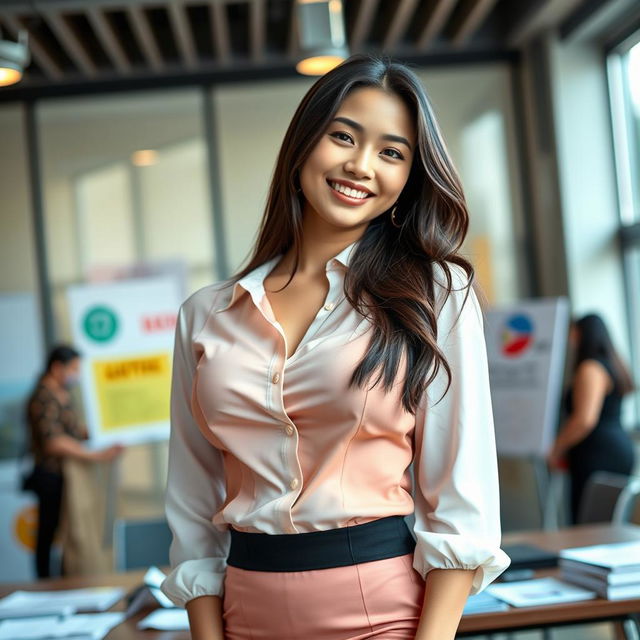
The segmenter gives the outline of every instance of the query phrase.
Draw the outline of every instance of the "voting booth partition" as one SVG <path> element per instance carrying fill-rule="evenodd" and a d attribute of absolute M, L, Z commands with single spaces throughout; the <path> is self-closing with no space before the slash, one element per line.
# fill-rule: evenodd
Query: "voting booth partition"
<path fill-rule="evenodd" d="M 541 521 L 544 526 L 555 526 L 558 512 L 559 486 L 551 483 L 545 459 L 554 439 L 560 416 L 565 360 L 570 313 L 568 300 L 562 297 L 525 300 L 507 307 L 489 309 L 486 316 L 485 329 L 497 449 L 499 457 L 526 462 L 532 466 L 536 481 Z"/>

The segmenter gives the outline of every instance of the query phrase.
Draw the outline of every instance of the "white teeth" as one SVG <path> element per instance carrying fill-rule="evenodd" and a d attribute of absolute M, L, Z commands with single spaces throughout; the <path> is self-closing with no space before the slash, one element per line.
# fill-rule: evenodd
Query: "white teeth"
<path fill-rule="evenodd" d="M 335 182 L 330 182 L 330 186 L 335 190 L 345 194 L 346 195 L 353 198 L 363 199 L 367 197 L 368 193 L 350 188 Z"/>

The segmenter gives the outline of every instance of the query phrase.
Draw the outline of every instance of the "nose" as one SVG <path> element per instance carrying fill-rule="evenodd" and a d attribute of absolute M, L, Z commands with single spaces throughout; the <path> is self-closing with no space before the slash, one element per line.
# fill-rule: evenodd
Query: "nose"
<path fill-rule="evenodd" d="M 372 150 L 366 147 L 361 147 L 359 148 L 354 148 L 353 153 L 345 164 L 345 170 L 360 179 L 368 178 L 370 179 L 374 177 L 374 173 L 372 165 L 372 157 L 371 159 Z"/>

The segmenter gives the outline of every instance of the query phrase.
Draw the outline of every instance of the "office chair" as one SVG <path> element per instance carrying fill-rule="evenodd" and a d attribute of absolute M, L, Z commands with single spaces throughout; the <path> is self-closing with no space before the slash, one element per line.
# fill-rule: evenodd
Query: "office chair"
<path fill-rule="evenodd" d="M 633 521 L 637 511 L 638 503 L 638 499 L 640 496 L 640 476 L 629 476 L 627 484 L 621 492 L 615 505 L 612 518 L 613 524 L 621 524 Z"/>
<path fill-rule="evenodd" d="M 114 554 L 116 571 L 125 571 L 138 568 L 147 568 L 153 565 L 161 567 L 169 565 L 169 548 L 172 538 L 172 534 L 165 519 L 137 520 L 127 520 L 121 519 L 114 522 Z"/>
<path fill-rule="evenodd" d="M 578 511 L 577 524 L 582 524 L 606 522 L 613 522 L 619 499 L 624 496 L 629 505 L 633 502 L 633 495 L 626 489 L 630 483 L 630 477 L 625 475 L 600 471 L 592 474 L 587 482 Z M 620 518 L 626 513 L 626 508 L 619 507 Z M 636 492 L 640 492 L 640 487 Z"/>

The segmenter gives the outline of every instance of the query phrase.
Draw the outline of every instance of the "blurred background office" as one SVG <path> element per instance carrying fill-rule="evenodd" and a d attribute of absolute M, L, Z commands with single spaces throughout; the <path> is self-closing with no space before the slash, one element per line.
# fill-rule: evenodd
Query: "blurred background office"
<path fill-rule="evenodd" d="M 158 290 L 153 317 L 139 316 L 147 334 L 171 334 L 172 301 L 236 271 L 247 255 L 257 229 L 279 145 L 296 105 L 315 79 L 296 64 L 314 54 L 385 53 L 411 64 L 427 89 L 465 188 L 471 215 L 470 231 L 464 249 L 492 306 L 511 305 L 530 298 L 568 297 L 572 314 L 600 313 L 636 381 L 640 379 L 640 7 L 636 0 L 337 0 L 309 3 L 286 0 L 8 0 L 0 3 L 0 39 L 29 49 L 30 63 L 20 64 L 0 46 L 0 80 L 0 172 L 0 510 L 3 514 L 0 550 L 15 549 L 15 564 L 5 579 L 28 579 L 36 514 L 32 502 L 15 487 L 25 430 L 20 410 L 48 349 L 57 342 L 77 343 L 83 296 L 119 291 L 118 284 L 172 277 L 179 284 L 170 296 Z M 132 436 L 101 501 L 104 546 L 113 549 L 113 522 L 162 519 L 168 431 L 160 416 L 138 415 L 144 408 L 128 406 L 132 422 L 153 424 L 153 437 Z M 529 461 L 505 456 L 500 461 L 504 531 L 545 527 L 537 467 Z M 116 316 L 100 307 L 86 329 L 97 358 L 86 366 L 85 390 L 94 379 L 109 380 L 107 338 L 116 332 Z M 101 447 L 116 443 L 123 416 L 104 417 L 101 394 L 84 401 L 91 436 Z M 332 22 L 328 33 L 313 33 L 297 11 L 305 4 L 323 5 Z M 625 396 L 623 424 L 637 446 L 640 429 L 640 393 Z M 166 343 L 156 342 L 154 371 L 166 371 Z M 159 372 L 157 381 L 138 388 L 158 400 L 166 381 Z M 138 353 L 132 346 L 120 356 L 129 376 Z M 125 398 L 123 388 L 107 387 L 111 398 Z M 95 424 L 100 415 L 108 426 L 101 430 Z"/>

